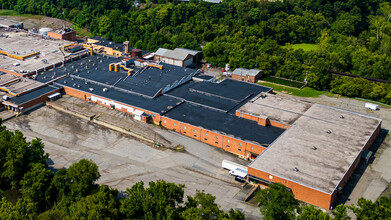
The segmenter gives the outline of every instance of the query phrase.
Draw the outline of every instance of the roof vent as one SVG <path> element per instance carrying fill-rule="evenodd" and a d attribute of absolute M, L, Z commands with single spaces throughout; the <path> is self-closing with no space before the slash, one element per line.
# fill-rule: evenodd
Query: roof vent
<path fill-rule="evenodd" d="M 77 86 L 79 89 L 81 87 L 79 83 Z"/>
<path fill-rule="evenodd" d="M 299 169 L 296 167 L 295 166 L 294 171 L 299 172 Z"/>
<path fill-rule="evenodd" d="M 103 88 L 103 92 L 107 92 L 109 90 L 107 88 Z"/>
<path fill-rule="evenodd" d="M 94 89 L 93 88 L 89 88 L 90 91 L 94 91 Z"/>
<path fill-rule="evenodd" d="M 330 134 L 332 133 L 331 130 L 327 130 L 327 133 Z"/>
<path fill-rule="evenodd" d="M 317 150 L 317 147 L 315 146 L 312 147 L 313 150 Z"/>
<path fill-rule="evenodd" d="M 66 81 L 62 82 L 65 84 L 68 82 Z"/>
<path fill-rule="evenodd" d="M 88 84 L 87 80 L 86 82 L 85 80 L 85 84 Z"/>
<path fill-rule="evenodd" d="M 339 117 L 342 119 L 344 119 L 344 116 L 342 115 Z"/>

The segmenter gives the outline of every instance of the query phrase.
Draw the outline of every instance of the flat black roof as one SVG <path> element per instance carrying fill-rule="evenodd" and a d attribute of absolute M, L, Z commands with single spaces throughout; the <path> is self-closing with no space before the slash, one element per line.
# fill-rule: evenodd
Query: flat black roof
<path fill-rule="evenodd" d="M 266 145 L 270 144 L 282 134 L 286 130 L 279 128 L 270 126 L 266 127 L 259 125 L 254 121 L 245 119 L 229 114 L 193 105 L 186 102 L 167 112 L 164 116 L 173 119 L 196 126 L 213 131 L 217 131 L 219 133 L 226 134 L 245 141 L 250 141 L 258 143 L 262 145 Z"/>
<path fill-rule="evenodd" d="M 206 81 L 196 84 L 192 89 L 199 92 L 207 93 L 212 94 L 216 96 L 227 98 L 240 102 L 253 95 L 257 95 L 261 92 L 270 92 L 271 88 L 255 84 L 244 82 L 239 81 L 231 79 L 226 79 L 218 83 L 206 82 Z"/>
<path fill-rule="evenodd" d="M 215 77 L 212 76 L 203 74 L 200 74 L 193 77 L 205 80 L 209 80 Z"/>
<path fill-rule="evenodd" d="M 32 91 L 27 93 L 20 96 L 15 96 L 17 97 L 12 96 L 8 96 L 9 98 L 7 101 L 16 105 L 20 105 L 24 103 L 28 102 L 40 97 L 53 91 L 57 89 L 58 89 L 58 87 L 49 85 Z"/>
<path fill-rule="evenodd" d="M 232 100 L 217 97 L 212 95 L 200 93 L 191 89 L 196 85 L 200 83 L 201 82 L 198 82 L 190 81 L 171 91 L 166 94 L 172 96 L 188 101 L 189 102 L 193 102 L 198 104 L 208 106 L 222 111 L 227 112 L 232 109 L 239 104 L 239 103 Z"/>
<path fill-rule="evenodd" d="M 77 79 L 71 80 L 71 76 L 63 79 L 56 81 L 56 84 L 58 84 L 89 93 L 108 99 L 132 106 L 137 107 L 154 112 L 161 114 L 165 112 L 168 109 L 177 105 L 180 101 L 179 99 L 163 96 L 159 96 L 158 98 L 152 99 L 116 90 L 112 88 L 90 83 L 86 84 L 84 80 Z M 103 91 L 104 88 L 108 88 L 106 92 Z M 89 90 L 93 88 L 93 91 Z"/>
<path fill-rule="evenodd" d="M 122 69 L 117 72 L 109 71 L 109 64 L 121 62 L 122 58 L 115 58 L 107 56 L 95 55 L 95 56 L 84 58 L 67 64 L 63 67 L 60 67 L 50 71 L 38 75 L 37 80 L 44 82 L 52 80 L 52 77 L 57 77 L 68 74 L 105 84 L 109 87 L 115 85 L 116 87 L 144 95 L 152 97 L 160 90 L 165 88 L 167 85 L 171 85 L 190 75 L 197 71 L 193 69 L 184 68 L 167 64 L 162 64 L 165 68 L 161 70 L 153 67 L 149 67 L 143 71 L 141 68 L 129 67 L 135 69 L 136 74 L 129 76 L 127 75 L 127 71 L 122 70 Z"/>

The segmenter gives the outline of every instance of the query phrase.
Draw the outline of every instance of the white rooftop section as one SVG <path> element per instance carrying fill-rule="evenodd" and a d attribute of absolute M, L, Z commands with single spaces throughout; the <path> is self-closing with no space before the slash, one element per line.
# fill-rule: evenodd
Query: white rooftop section
<path fill-rule="evenodd" d="M 173 50 L 171 50 L 163 48 L 159 48 L 155 53 L 155 55 L 169 58 L 183 61 L 189 59 L 189 55 L 194 56 L 198 53 L 200 52 L 198 51 L 187 49 L 181 48 L 177 48 Z"/>
<path fill-rule="evenodd" d="M 381 120 L 376 118 L 317 104 L 315 104 L 310 108 L 299 119 L 257 158 L 248 166 L 250 167 L 300 184 L 329 194 L 333 193 L 367 142 L 377 128 L 381 124 Z"/>
<path fill-rule="evenodd" d="M 4 69 L 10 71 L 22 74 L 29 71 L 33 71 L 53 64 L 62 61 L 64 56 L 70 54 L 67 52 L 62 52 L 61 49 L 62 46 L 72 43 L 73 42 L 61 40 L 48 40 L 41 37 L 43 36 L 34 36 L 30 34 L 22 32 L 17 32 L 2 30 L 0 30 L 0 50 L 19 56 L 27 55 L 36 52 L 40 54 L 27 58 L 23 61 L 9 57 L 4 55 L 0 55 L 0 69 Z"/>
<path fill-rule="evenodd" d="M 292 99 L 268 93 L 261 93 L 255 97 L 247 103 L 238 109 L 237 112 L 246 114 L 261 118 L 267 118 L 273 121 L 279 122 L 285 124 L 291 124 L 307 111 L 312 105 L 311 103 L 300 101 L 296 99 Z"/>
<path fill-rule="evenodd" d="M 236 68 L 233 72 L 233 74 L 243 76 L 255 76 L 261 72 L 261 70 L 255 69 L 238 68 Z"/>

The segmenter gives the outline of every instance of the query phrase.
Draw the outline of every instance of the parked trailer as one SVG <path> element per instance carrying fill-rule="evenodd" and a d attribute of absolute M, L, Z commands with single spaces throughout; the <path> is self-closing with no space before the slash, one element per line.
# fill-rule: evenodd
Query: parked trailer
<path fill-rule="evenodd" d="M 378 105 L 371 103 L 365 103 L 365 108 L 372 109 L 370 110 L 375 110 L 375 111 L 379 109 Z"/>
<path fill-rule="evenodd" d="M 222 167 L 225 169 L 230 170 L 228 171 L 234 170 L 238 168 L 240 168 L 244 170 L 246 170 L 248 169 L 244 166 L 228 160 L 224 159 L 222 162 Z"/>
<path fill-rule="evenodd" d="M 247 168 L 245 169 L 239 168 L 237 168 L 234 170 L 229 171 L 230 174 L 244 179 L 247 175 Z"/>

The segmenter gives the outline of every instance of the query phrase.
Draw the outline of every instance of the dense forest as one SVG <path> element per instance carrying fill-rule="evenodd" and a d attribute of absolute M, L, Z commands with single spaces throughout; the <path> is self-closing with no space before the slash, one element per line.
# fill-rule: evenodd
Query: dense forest
<path fill-rule="evenodd" d="M 105 185 L 99 185 L 95 182 L 101 177 L 97 166 L 92 160 L 82 159 L 69 167 L 56 170 L 49 169 L 46 163 L 50 155 L 44 153 L 44 146 L 40 139 L 35 139 L 28 143 L 20 131 L 11 132 L 1 125 L 0 119 L 0 220 L 31 219 L 57 220 L 62 219 L 185 219 L 191 220 L 196 219 L 210 219 L 241 220 L 246 219 L 242 212 L 231 210 L 227 213 L 223 212 L 215 202 L 215 197 L 210 194 L 199 191 L 193 196 L 188 196 L 184 203 L 184 186 L 159 180 L 155 182 L 150 182 L 146 188 L 143 182 L 139 182 L 129 188 L 122 194 L 117 190 Z M 22 193 L 15 203 L 8 201 L 1 190 L 8 191 L 12 189 Z"/>
<path fill-rule="evenodd" d="M 327 90 L 347 96 L 358 96 L 391 104 L 391 85 L 383 83 L 371 83 L 366 80 L 358 84 L 352 83 L 352 79 L 344 77 L 333 77 L 329 71 L 344 72 L 391 81 L 391 5 L 388 0 L 289 0 L 275 2 L 248 0 L 225 0 L 220 4 L 213 4 L 195 0 L 180 3 L 176 0 L 170 2 L 162 0 L 142 0 L 138 3 L 131 1 L 115 0 L 0 0 L 0 7 L 15 10 L 20 13 L 41 14 L 70 20 L 78 26 L 88 28 L 92 33 L 117 42 L 128 40 L 134 47 L 150 50 L 155 50 L 160 47 L 170 48 L 184 47 L 203 51 L 205 59 L 213 65 L 222 67 L 228 62 L 232 68 L 241 67 L 262 69 L 267 74 L 308 82 L 308 86 L 321 90 Z M 293 49 L 292 45 L 302 43 L 317 44 L 317 50 Z"/>

